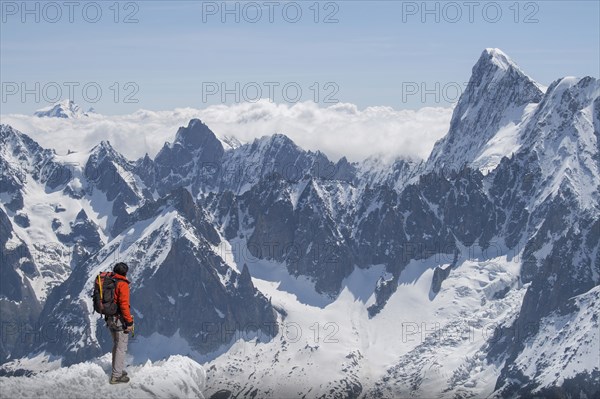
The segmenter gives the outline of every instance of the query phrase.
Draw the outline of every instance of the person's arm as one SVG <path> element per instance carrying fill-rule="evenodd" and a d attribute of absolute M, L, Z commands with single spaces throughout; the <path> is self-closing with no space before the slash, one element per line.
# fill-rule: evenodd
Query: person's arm
<path fill-rule="evenodd" d="M 126 327 L 133 325 L 133 318 L 130 312 L 130 297 L 129 284 L 125 282 L 121 282 L 118 284 L 119 288 L 118 303 L 119 309 L 125 323 Z"/>

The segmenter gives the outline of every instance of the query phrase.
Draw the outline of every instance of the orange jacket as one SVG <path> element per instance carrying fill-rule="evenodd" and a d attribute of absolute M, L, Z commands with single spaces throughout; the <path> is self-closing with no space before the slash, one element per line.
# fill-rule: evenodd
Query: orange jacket
<path fill-rule="evenodd" d="M 126 277 L 119 274 L 115 273 L 113 277 L 118 281 L 116 281 L 115 296 L 115 301 L 119 307 L 119 312 L 125 322 L 126 325 L 133 325 L 133 318 L 130 312 L 130 297 L 129 282 Z"/>

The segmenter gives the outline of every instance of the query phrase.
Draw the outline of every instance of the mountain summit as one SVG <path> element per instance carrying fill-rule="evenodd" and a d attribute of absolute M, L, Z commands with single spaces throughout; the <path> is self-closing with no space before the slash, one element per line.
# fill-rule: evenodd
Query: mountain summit
<path fill-rule="evenodd" d="M 207 125 L 198 119 L 191 119 L 189 122 L 187 127 L 180 127 L 176 134 L 175 143 L 182 145 L 186 150 L 193 151 L 200 149 L 210 152 L 221 153 L 223 152 L 220 142 L 216 136 Z"/>
<path fill-rule="evenodd" d="M 65 99 L 50 106 L 42 108 L 34 112 L 34 116 L 41 117 L 69 118 L 74 118 L 87 117 L 88 113 L 83 111 L 81 107 L 72 100 L 68 99 Z"/>
<path fill-rule="evenodd" d="M 531 110 L 530 104 L 536 104 L 540 102 L 544 94 L 542 86 L 528 76 L 505 54 L 501 50 L 488 48 L 483 51 L 479 59 L 472 69 L 472 74 L 465 90 L 461 96 L 453 113 L 448 134 L 436 143 L 428 160 L 428 170 L 439 168 L 458 170 L 465 164 L 469 165 L 478 160 L 474 166 L 493 168 L 501 157 L 510 153 L 518 143 L 518 137 L 509 137 L 506 141 L 505 152 L 492 159 L 479 159 L 485 149 L 486 144 L 497 134 L 516 125 L 521 121 L 526 112 Z M 504 135 L 514 133 L 504 131 Z"/>

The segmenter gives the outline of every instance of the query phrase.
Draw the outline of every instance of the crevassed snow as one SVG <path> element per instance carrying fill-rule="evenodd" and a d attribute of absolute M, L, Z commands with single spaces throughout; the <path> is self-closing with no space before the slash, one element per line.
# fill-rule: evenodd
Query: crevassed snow
<path fill-rule="evenodd" d="M 22 240 L 27 246 L 40 273 L 31 278 L 27 276 L 39 301 L 43 303 L 52 288 L 66 279 L 70 273 L 71 250 L 59 241 L 52 228 L 52 224 L 55 219 L 61 224 L 60 231 L 65 232 L 70 231 L 69 222 L 75 220 L 76 215 L 81 209 L 81 205 L 75 200 L 65 196 L 60 192 L 47 193 L 43 185 L 28 176 L 23 191 L 23 201 L 24 205 L 22 211 L 28 216 L 30 224 L 28 227 L 22 227 L 16 223 L 12 223 L 15 235 L 14 239 Z M 65 210 L 56 213 L 57 207 Z M 11 211 L 6 213 L 11 216 Z"/>
<path fill-rule="evenodd" d="M 185 397 L 204 398 L 203 393 L 205 381 L 205 373 L 202 367 L 196 362 L 188 357 L 177 355 L 162 361 L 148 361 L 143 364 L 126 367 L 131 380 L 128 384 L 109 385 L 109 380 L 111 365 L 111 358 L 108 354 L 94 361 L 76 364 L 66 368 L 61 368 L 37 374 L 31 377 L 0 377 L 0 391 L 3 398 L 72 398 L 97 397 L 121 399 L 126 398 L 176 398 Z"/>

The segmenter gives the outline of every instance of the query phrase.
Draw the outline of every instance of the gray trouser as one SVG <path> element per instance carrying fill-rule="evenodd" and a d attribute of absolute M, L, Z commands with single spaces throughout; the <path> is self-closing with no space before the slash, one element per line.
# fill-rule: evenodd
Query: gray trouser
<path fill-rule="evenodd" d="M 111 333 L 113 341 L 112 356 L 112 377 L 118 378 L 122 376 L 124 369 L 125 361 L 125 357 L 127 349 L 129 335 L 123 331 L 123 327 L 120 320 L 116 322 L 117 328 L 110 328 Z"/>

